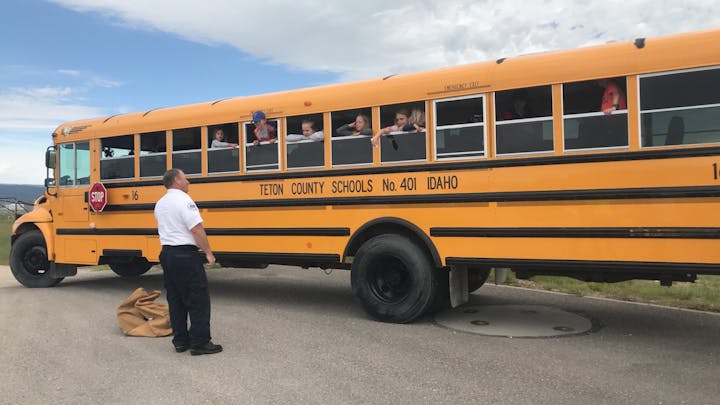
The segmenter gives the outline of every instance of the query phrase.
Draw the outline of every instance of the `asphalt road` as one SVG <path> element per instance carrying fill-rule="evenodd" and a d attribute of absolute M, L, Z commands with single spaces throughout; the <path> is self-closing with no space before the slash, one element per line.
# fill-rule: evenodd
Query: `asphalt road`
<path fill-rule="evenodd" d="M 319 271 L 273 266 L 264 270 L 214 269 L 210 271 L 213 340 L 226 348 L 223 353 L 202 357 L 174 353 L 170 338 L 135 338 L 122 335 L 115 317 L 115 308 L 137 287 L 162 288 L 162 273 L 155 269 L 139 279 L 122 279 L 107 271 L 82 271 L 51 289 L 28 289 L 17 284 L 6 266 L 0 269 L 0 404 L 124 403 L 178 404 L 217 403 L 374 403 L 402 403 L 623 404 L 717 404 L 720 376 L 720 315 L 486 285 L 470 297 L 473 305 L 541 304 L 583 315 L 593 321 L 594 327 L 590 333 L 558 338 L 499 338 L 458 332 L 437 325 L 429 317 L 408 325 L 385 324 L 369 320 L 351 294 L 348 271 L 336 271 L 328 276 Z"/>

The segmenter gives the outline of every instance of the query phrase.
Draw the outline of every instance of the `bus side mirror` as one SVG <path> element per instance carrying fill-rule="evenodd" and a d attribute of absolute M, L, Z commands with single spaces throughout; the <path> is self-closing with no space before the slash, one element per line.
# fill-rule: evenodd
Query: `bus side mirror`
<path fill-rule="evenodd" d="M 53 178 L 46 178 L 44 182 L 44 184 L 46 188 L 55 187 L 55 179 Z"/>
<path fill-rule="evenodd" d="M 55 168 L 56 160 L 56 150 L 51 147 L 46 150 L 45 161 L 46 168 L 50 169 L 54 169 Z"/>

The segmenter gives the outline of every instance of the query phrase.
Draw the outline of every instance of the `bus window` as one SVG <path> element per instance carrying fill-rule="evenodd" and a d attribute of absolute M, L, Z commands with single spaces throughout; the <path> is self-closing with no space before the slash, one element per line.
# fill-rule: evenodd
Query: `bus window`
<path fill-rule="evenodd" d="M 201 127 L 191 127 L 193 128 L 176 129 L 172 131 L 172 146 L 173 150 L 172 155 L 172 167 L 180 169 L 187 175 L 196 175 L 201 174 Z"/>
<path fill-rule="evenodd" d="M 76 153 L 75 157 L 76 173 L 76 184 L 81 185 L 86 185 L 90 184 L 90 153 L 89 142 L 77 142 L 76 145 Z"/>
<path fill-rule="evenodd" d="M 65 144 L 60 144 L 59 147 L 58 159 L 59 163 L 59 185 L 62 187 L 71 186 L 75 185 L 75 143 L 67 143 Z"/>
<path fill-rule="evenodd" d="M 563 110 L 564 150 L 615 147 L 628 147 L 628 129 L 626 99 L 626 77 L 614 77 L 595 80 L 563 84 Z M 612 96 L 617 93 L 616 99 Z"/>
<path fill-rule="evenodd" d="M 85 185 L 90 183 L 90 159 L 89 142 L 80 142 L 76 143 L 59 144 L 59 185 L 62 187 Z"/>
<path fill-rule="evenodd" d="M 245 154 L 246 171 L 279 170 L 279 149 L 277 139 L 273 142 L 264 141 L 253 144 L 256 139 L 254 133 L 256 127 L 254 123 L 247 121 L 244 125 L 246 137 Z M 274 128 L 279 137 L 280 131 L 279 124 L 279 120 L 275 119 L 267 119 L 267 124 Z"/>
<path fill-rule="evenodd" d="M 332 112 L 331 115 L 331 121 L 333 130 L 331 140 L 332 166 L 355 165 L 371 164 L 373 160 L 373 153 L 371 139 L 373 132 L 371 108 L 356 109 Z"/>
<path fill-rule="evenodd" d="M 239 172 L 239 150 L 237 146 L 239 142 L 239 127 L 237 123 L 229 123 L 225 124 L 208 126 L 208 173 L 216 173 Z M 213 147 L 213 141 L 217 141 L 215 145 Z"/>
<path fill-rule="evenodd" d="M 642 146 L 654 146 L 688 144 L 720 143 L 720 92 L 720 67 L 713 68 L 688 71 L 670 72 L 653 75 L 641 76 L 639 81 Z"/>
<path fill-rule="evenodd" d="M 140 134 L 140 177 L 155 177 L 162 176 L 166 170 L 166 135 L 165 131 L 159 131 L 155 132 L 145 133 Z"/>
<path fill-rule="evenodd" d="M 436 156 L 438 160 L 448 159 L 484 157 L 485 132 L 484 115 L 484 95 L 438 100 L 434 101 L 435 115 Z"/>
<path fill-rule="evenodd" d="M 381 129 L 385 135 L 380 137 L 381 163 L 397 162 L 422 161 L 427 159 L 427 140 L 425 126 L 425 102 L 414 102 L 382 106 L 380 110 Z"/>
<path fill-rule="evenodd" d="M 100 166 L 100 176 L 101 180 L 125 179 L 134 178 L 134 135 L 125 135 L 101 139 Z"/>
<path fill-rule="evenodd" d="M 553 152 L 553 139 L 552 96 L 551 86 L 539 86 L 535 87 L 495 92 L 496 126 L 496 153 L 500 155 L 505 154 L 539 152 Z"/>
<path fill-rule="evenodd" d="M 313 114 L 306 116 L 287 117 L 286 121 L 287 135 L 287 164 L 288 168 L 315 168 L 324 166 L 324 145 L 323 114 Z"/>

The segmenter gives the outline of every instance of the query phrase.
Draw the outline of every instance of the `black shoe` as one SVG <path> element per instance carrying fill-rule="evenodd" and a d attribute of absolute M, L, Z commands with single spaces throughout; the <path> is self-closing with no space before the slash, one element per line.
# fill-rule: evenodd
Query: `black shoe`
<path fill-rule="evenodd" d="M 222 346 L 217 344 L 213 344 L 212 342 L 209 342 L 204 345 L 199 347 L 192 348 L 190 349 L 191 355 L 199 355 L 219 353 L 223 350 Z"/>
<path fill-rule="evenodd" d="M 188 345 L 177 345 L 179 346 L 174 346 L 175 350 L 177 353 L 181 353 L 186 351 L 190 348 L 189 347 Z"/>

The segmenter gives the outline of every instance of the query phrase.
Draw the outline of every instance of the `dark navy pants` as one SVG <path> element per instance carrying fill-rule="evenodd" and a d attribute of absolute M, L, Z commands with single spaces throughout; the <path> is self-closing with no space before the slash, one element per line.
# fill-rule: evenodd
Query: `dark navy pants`
<path fill-rule="evenodd" d="M 173 332 L 173 345 L 178 346 L 184 346 L 188 345 L 193 348 L 203 346 L 211 340 L 210 331 L 210 301 L 206 273 L 203 265 L 204 259 L 196 246 L 186 245 L 182 246 L 163 246 L 160 256 L 160 261 L 163 271 L 171 324 Z M 187 327 L 188 315 L 190 319 L 190 328 Z"/>

